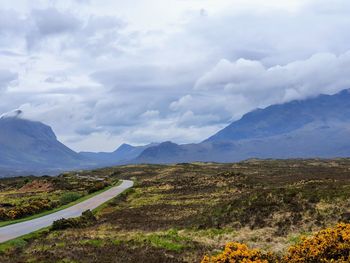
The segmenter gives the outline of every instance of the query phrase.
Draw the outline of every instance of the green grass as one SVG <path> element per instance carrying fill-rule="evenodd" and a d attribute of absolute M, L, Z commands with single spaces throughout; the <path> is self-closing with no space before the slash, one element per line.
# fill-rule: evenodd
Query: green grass
<path fill-rule="evenodd" d="M 29 241 L 40 237 L 43 235 L 48 233 L 51 227 L 47 227 L 22 236 L 2 243 L 0 243 L 0 253 L 3 253 L 11 249 L 15 248 L 19 248 L 23 247 L 27 245 Z M 120 179 L 118 182 L 112 185 L 93 193 L 83 197 L 73 202 L 62 207 L 29 217 L 17 220 L 10 221 L 8 225 L 29 220 L 43 216 L 66 208 L 90 198 L 111 188 L 121 184 Z M 86 244 L 87 243 L 96 246 L 102 245 L 102 240 L 87 240 Z"/>
<path fill-rule="evenodd" d="M 289 236 L 288 241 L 291 245 L 296 245 L 300 243 L 304 237 L 307 237 L 311 235 L 313 233 L 309 232 L 302 232 L 292 235 Z"/>
<path fill-rule="evenodd" d="M 95 239 L 89 239 L 87 240 L 83 240 L 79 242 L 80 244 L 84 245 L 86 244 L 97 247 L 101 247 L 103 244 L 103 240 Z"/>
<path fill-rule="evenodd" d="M 135 189 L 133 188 L 131 188 L 124 190 L 124 191 L 115 197 L 109 200 L 92 210 L 92 212 L 96 215 L 102 210 L 112 204 L 119 201 L 120 200 L 126 199 L 130 195 L 135 193 Z M 135 182 L 134 185 L 133 187 L 135 186 Z"/>
<path fill-rule="evenodd" d="M 173 229 L 170 229 L 170 230 L 164 233 L 160 234 L 152 234 L 145 237 L 146 241 L 148 241 L 152 246 L 160 248 L 163 248 L 167 250 L 176 252 L 180 252 L 189 246 L 188 243 L 190 239 L 186 238 L 188 237 L 183 237 L 179 235 L 177 230 Z"/>
<path fill-rule="evenodd" d="M 3 253 L 11 249 L 16 248 L 20 248 L 26 246 L 30 240 L 38 238 L 45 234 L 47 234 L 49 231 L 49 227 L 47 227 L 20 237 L 1 243 L 0 244 L 0 253 Z"/>
<path fill-rule="evenodd" d="M 24 222 L 30 220 L 31 220 L 44 216 L 54 213 L 67 208 L 84 201 L 105 191 L 109 190 L 109 189 L 118 185 L 122 183 L 119 180 L 118 182 L 98 191 L 95 192 L 84 196 L 74 201 L 62 206 L 58 207 L 54 209 L 45 211 L 34 215 L 14 220 L 12 220 L 4 221 L 0 222 L 0 227 L 2 227 L 13 224 Z"/>

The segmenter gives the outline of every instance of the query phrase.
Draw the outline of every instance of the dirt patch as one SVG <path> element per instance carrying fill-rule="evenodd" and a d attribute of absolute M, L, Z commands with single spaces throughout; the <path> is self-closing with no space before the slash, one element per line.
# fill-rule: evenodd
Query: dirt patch
<path fill-rule="evenodd" d="M 18 192 L 22 193 L 33 192 L 49 192 L 54 190 L 53 184 L 51 182 L 44 180 L 34 180 L 30 182 L 29 182 L 19 189 Z"/>

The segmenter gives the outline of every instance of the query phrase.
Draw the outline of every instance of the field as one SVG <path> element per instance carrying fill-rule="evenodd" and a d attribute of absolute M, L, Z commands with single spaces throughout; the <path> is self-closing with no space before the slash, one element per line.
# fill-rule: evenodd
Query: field
<path fill-rule="evenodd" d="M 45 232 L 33 238 L 3 249 L 0 255 L 0 262 L 142 262 L 146 263 L 187 262 L 200 262 L 204 255 L 218 254 L 228 242 L 242 242 L 253 248 L 259 248 L 263 251 L 272 251 L 278 255 L 284 253 L 289 246 L 300 242 L 301 237 L 337 223 L 350 221 L 350 159 L 325 160 L 312 159 L 308 160 L 253 160 L 232 164 L 201 163 L 168 165 L 134 165 L 106 168 L 94 171 L 80 172 L 80 179 L 88 175 L 106 180 L 131 179 L 135 181 L 135 187 L 95 211 L 96 220 L 84 226 Z M 34 180 L 48 180 L 46 177 Z M 7 179 L 14 182 L 20 179 Z"/>
<path fill-rule="evenodd" d="M 94 177 L 86 174 L 82 175 L 78 173 L 66 173 L 56 177 L 43 176 L 41 177 L 30 176 L 26 177 L 6 178 L 0 179 L 0 226 L 4 225 L 15 219 L 21 219 L 44 212 L 59 208 L 63 206 L 71 203 L 79 199 L 102 189 L 110 185 L 115 181 L 112 177 L 106 176 Z"/>

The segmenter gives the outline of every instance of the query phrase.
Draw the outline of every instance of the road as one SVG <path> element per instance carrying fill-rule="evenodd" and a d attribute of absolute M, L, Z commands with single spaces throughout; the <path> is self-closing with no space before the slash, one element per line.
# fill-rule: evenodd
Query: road
<path fill-rule="evenodd" d="M 122 183 L 86 200 L 82 202 L 65 209 L 56 212 L 42 217 L 31 220 L 2 227 L 0 227 L 0 243 L 19 237 L 49 226 L 56 220 L 63 218 L 68 218 L 77 217 L 81 215 L 85 211 L 89 209 L 92 210 L 123 192 L 125 190 L 133 186 L 133 182 L 129 180 L 122 180 Z"/>

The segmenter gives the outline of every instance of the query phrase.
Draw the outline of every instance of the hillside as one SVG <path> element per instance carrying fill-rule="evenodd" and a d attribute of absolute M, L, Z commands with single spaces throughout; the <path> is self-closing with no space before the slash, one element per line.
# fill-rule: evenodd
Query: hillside
<path fill-rule="evenodd" d="M 251 158 L 309 158 L 316 157 L 329 158 L 350 156 L 350 143 L 348 139 L 350 132 L 350 93 L 347 89 L 335 95 L 324 95 L 300 101 L 294 101 L 283 104 L 270 106 L 264 109 L 260 109 L 247 113 L 239 120 L 234 122 L 201 143 L 178 145 L 170 142 L 150 148 L 141 153 L 135 162 L 142 163 L 170 163 L 200 161 L 233 162 Z"/>
<path fill-rule="evenodd" d="M 173 163 L 203 161 L 210 162 L 233 162 L 253 158 L 312 158 L 319 157 L 323 158 L 346 157 L 350 156 L 350 143 L 348 139 L 350 134 L 350 94 L 348 89 L 334 95 L 323 95 L 301 101 L 295 101 L 278 105 L 274 105 L 247 113 L 241 118 L 202 142 L 197 144 L 187 144 L 179 145 L 169 141 L 158 144 L 154 143 L 142 146 L 122 145 L 115 151 L 98 153 L 86 152 L 77 153 L 60 143 L 50 127 L 42 123 L 23 119 L 18 116 L 5 116 L 0 119 L 0 150 L 2 154 L 0 158 L 0 174 L 4 175 L 28 173 L 57 173 L 58 171 L 84 168 L 136 163 Z"/>
<path fill-rule="evenodd" d="M 4 173 L 9 172 L 12 174 L 24 172 L 45 173 L 54 173 L 63 170 L 77 168 L 88 164 L 88 160 L 83 158 L 77 153 L 67 147 L 57 140 L 56 136 L 50 127 L 42 123 L 23 119 L 17 116 L 12 117 L 4 117 L 0 118 L 0 170 Z"/>
<path fill-rule="evenodd" d="M 81 152 L 79 153 L 80 155 L 89 159 L 93 160 L 98 163 L 99 166 L 107 165 L 111 165 L 127 163 L 131 160 L 138 157 L 143 151 L 150 147 L 158 145 L 159 144 L 154 143 L 142 146 L 134 146 L 127 144 L 123 144 L 114 151 L 112 152 Z"/>
<path fill-rule="evenodd" d="M 205 142 L 230 141 L 234 141 L 246 139 L 263 138 L 285 134 L 301 129 L 313 123 L 317 123 L 317 127 L 322 125 L 326 128 L 334 123 L 349 123 L 350 119 L 350 94 L 349 90 L 344 90 L 334 95 L 320 95 L 314 98 L 294 101 L 288 103 L 270 106 L 264 109 L 258 109 L 246 114 L 239 120 L 233 123 L 207 139 Z"/>
<path fill-rule="evenodd" d="M 81 172 L 80 176 L 88 175 L 97 178 L 130 179 L 135 181 L 134 188 L 100 208 L 96 214 L 97 220 L 87 224 L 64 229 L 47 231 L 28 239 L 18 240 L 11 245 L 0 246 L 0 261 L 5 263 L 10 262 L 77 262 L 85 263 L 100 262 L 113 262 L 132 263 L 141 261 L 145 263 L 170 263 L 200 262 L 204 255 L 215 255 L 229 242 L 238 242 L 246 244 L 251 248 L 259 248 L 265 251 L 272 251 L 278 255 L 285 252 L 289 246 L 300 243 L 303 235 L 309 235 L 324 228 L 333 226 L 338 222 L 350 223 L 348 198 L 350 194 L 349 159 L 326 160 L 310 159 L 308 160 L 275 160 L 263 161 L 253 160 L 232 164 L 199 163 L 171 165 L 134 165 L 114 167 L 91 171 Z"/>

